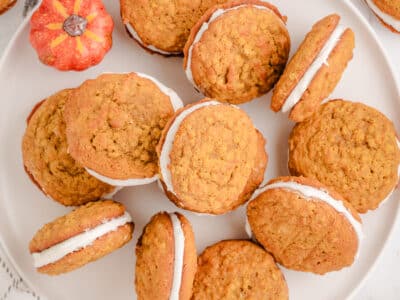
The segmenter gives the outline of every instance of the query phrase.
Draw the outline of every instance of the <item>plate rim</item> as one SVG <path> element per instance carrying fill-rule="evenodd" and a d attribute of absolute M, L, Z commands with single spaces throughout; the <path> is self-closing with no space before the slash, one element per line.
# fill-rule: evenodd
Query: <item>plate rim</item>
<path fill-rule="evenodd" d="M 395 71 L 391 60 L 386 51 L 380 38 L 361 11 L 355 5 L 352 0 L 341 0 L 357 17 L 375 41 L 387 66 L 389 72 L 394 82 L 394 84 L 399 100 L 400 98 L 400 83 L 398 75 Z M 387 249 L 396 227 L 400 222 L 400 203 L 397 202 L 395 216 L 380 251 L 373 262 L 368 269 L 362 276 L 351 292 L 346 297 L 346 299 L 353 299 L 364 285 L 371 275 L 375 271 L 378 264 L 381 261 L 383 254 Z M 8 57 L 16 41 L 29 24 L 32 15 L 40 4 L 40 1 L 25 18 L 18 27 L 7 44 L 0 58 L 0 73 L 1 73 Z M 41 292 L 40 288 L 36 287 L 25 275 L 21 270 L 12 255 L 10 250 L 3 237 L 1 229 L 0 232 L 0 243 L 5 255 L 19 275 L 36 296 L 40 296 L 43 300 L 48 297 Z M 0 199 L 1 202 L 2 197 Z"/>
<path fill-rule="evenodd" d="M 391 76 L 392 76 L 397 91 L 398 99 L 400 98 L 400 83 L 397 74 L 394 70 L 394 68 L 390 58 L 387 53 L 385 48 L 384 48 L 381 40 L 366 18 L 351 0 L 342 0 L 357 16 L 369 32 L 376 42 L 379 49 L 383 55 L 383 58 L 388 67 Z M 365 283 L 371 275 L 376 269 L 378 264 L 381 260 L 386 249 L 388 248 L 389 242 L 392 238 L 394 231 L 396 227 L 399 223 L 400 215 L 400 203 L 397 201 L 395 217 L 392 221 L 391 228 L 390 228 L 380 252 L 378 254 L 368 270 L 362 277 L 351 293 L 345 298 L 349 299 L 353 299 L 361 289 Z M 1 64 L 0 67 L 1 70 Z"/>

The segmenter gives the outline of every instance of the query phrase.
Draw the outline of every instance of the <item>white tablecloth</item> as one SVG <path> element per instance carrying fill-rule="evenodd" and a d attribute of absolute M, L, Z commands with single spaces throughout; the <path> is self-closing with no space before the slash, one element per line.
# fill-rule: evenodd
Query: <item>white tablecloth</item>
<path fill-rule="evenodd" d="M 400 283 L 398 270 L 400 270 L 400 222 L 397 222 L 391 239 L 388 243 L 376 267 L 370 275 L 356 296 L 354 300 L 381 300 L 379 299 L 391 300 L 400 299 Z M 31 291 L 29 291 L 19 276 L 12 267 L 0 245 L 0 300 L 29 300 L 38 299 L 40 298 Z M 377 33 L 383 44 L 390 58 L 396 69 L 397 77 L 400 80 L 400 35 L 391 33 L 379 23 L 375 17 L 368 9 L 365 5 L 363 0 L 351 0 L 362 12 Z M 4 15 L 0 16 L 0 56 L 10 39 L 12 35 L 22 21 L 23 0 L 18 0 L 17 5 Z M 329 0 L 332 1 L 340 1 L 338 0 Z"/>

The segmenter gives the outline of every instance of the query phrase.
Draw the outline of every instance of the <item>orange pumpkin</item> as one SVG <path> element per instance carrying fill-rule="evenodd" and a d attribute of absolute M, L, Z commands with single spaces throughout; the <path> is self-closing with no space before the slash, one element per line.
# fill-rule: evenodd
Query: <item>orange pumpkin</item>
<path fill-rule="evenodd" d="M 43 0 L 40 6 L 34 13 L 30 21 L 30 42 L 37 52 L 40 60 L 45 64 L 52 66 L 60 70 L 83 70 L 100 62 L 112 46 L 112 33 L 114 25 L 111 16 L 107 13 L 101 0 Z"/>

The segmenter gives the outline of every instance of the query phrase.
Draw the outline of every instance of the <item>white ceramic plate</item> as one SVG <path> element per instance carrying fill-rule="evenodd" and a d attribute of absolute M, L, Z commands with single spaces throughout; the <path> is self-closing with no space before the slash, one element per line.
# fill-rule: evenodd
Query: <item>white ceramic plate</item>
<path fill-rule="evenodd" d="M 118 193 L 115 199 L 125 204 L 132 215 L 135 223 L 134 238 L 128 245 L 106 257 L 69 274 L 56 277 L 50 277 L 36 273 L 28 250 L 28 243 L 39 227 L 70 210 L 46 198 L 31 182 L 23 169 L 20 146 L 27 116 L 36 102 L 61 89 L 76 86 L 86 79 L 95 77 L 103 72 L 118 72 L 137 71 L 147 73 L 156 77 L 179 93 L 186 104 L 203 98 L 191 87 L 182 70 L 182 58 L 167 58 L 148 54 L 128 38 L 121 23 L 118 3 L 107 0 L 106 5 L 115 22 L 114 41 L 113 48 L 100 65 L 83 72 L 60 72 L 41 64 L 28 41 L 29 26 L 25 23 L 14 37 L 0 63 L 0 86 L 1 96 L 0 125 L 1 142 L 0 155 L 0 232 L 3 243 L 21 275 L 38 293 L 50 299 L 119 299 L 135 299 L 134 285 L 135 243 L 145 225 L 153 214 L 162 210 L 183 212 L 193 224 L 199 254 L 208 245 L 223 239 L 246 238 L 244 227 L 245 220 L 243 207 L 223 216 L 200 216 L 178 209 L 164 196 L 155 183 L 146 186 L 127 188 Z M 395 127 L 400 128 L 399 90 L 396 85 L 392 70 L 380 45 L 366 22 L 348 1 L 309 0 L 305 1 L 273 0 L 283 14 L 288 16 L 288 27 L 292 40 L 292 54 L 315 21 L 330 13 L 336 12 L 342 16 L 342 22 L 352 27 L 356 35 L 356 48 L 354 57 L 331 98 L 339 97 L 362 102 L 377 108 L 397 123 Z M 284 270 L 292 299 L 343 299 L 353 294 L 371 269 L 389 236 L 397 214 L 398 204 L 395 200 L 399 195 L 398 191 L 378 210 L 362 216 L 365 234 L 359 259 L 349 268 L 322 276 Z M 246 110 L 267 139 L 267 148 L 270 159 L 265 179 L 287 174 L 287 139 L 293 125 L 285 115 L 272 113 L 269 109 L 269 94 L 240 107 Z"/>

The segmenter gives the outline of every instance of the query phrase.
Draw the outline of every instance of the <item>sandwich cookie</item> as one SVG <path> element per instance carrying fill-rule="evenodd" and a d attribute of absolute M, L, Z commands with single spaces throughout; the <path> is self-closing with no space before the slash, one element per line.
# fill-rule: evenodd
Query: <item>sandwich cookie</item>
<path fill-rule="evenodd" d="M 23 161 L 25 169 L 27 173 L 35 184 L 49 197 L 62 204 L 68 206 L 76 206 L 105 197 L 116 190 L 113 186 L 104 183 L 92 176 L 77 162 L 68 154 L 67 147 L 67 140 L 65 130 L 65 123 L 63 117 L 65 104 L 73 90 L 67 89 L 59 92 L 49 97 L 36 105 L 27 120 L 27 127 L 23 138 L 22 147 Z"/>
<path fill-rule="evenodd" d="M 196 274 L 193 290 L 193 300 L 224 299 L 268 299 L 281 300 L 288 299 L 288 288 L 284 277 L 271 255 L 255 244 L 246 240 L 225 240 L 217 243 L 205 249 L 198 260 L 198 270 Z"/>
<path fill-rule="evenodd" d="M 289 160 L 288 165 L 291 175 L 310 177 L 318 180 L 325 185 L 332 188 L 342 195 L 346 201 L 350 202 L 359 213 L 364 213 L 376 209 L 379 205 L 395 188 L 399 179 L 400 150 L 394 126 L 388 118 L 378 111 L 366 105 L 343 100 L 333 100 L 324 104 L 307 120 L 296 125 L 291 132 L 289 139 Z"/>
<path fill-rule="evenodd" d="M 336 86 L 353 55 L 353 50 L 355 45 L 354 34 L 351 29 L 339 24 L 340 20 L 340 16 L 333 14 L 322 19 L 315 24 L 307 35 L 290 61 L 274 89 L 271 101 L 271 109 L 276 112 L 280 110 L 285 113 L 290 111 L 289 118 L 296 122 L 302 121 L 310 116 L 318 107 L 323 100 L 330 95 Z"/>
<path fill-rule="evenodd" d="M 5 12 L 15 5 L 15 3 L 18 1 L 14 0 L 0 0 L 0 14 L 4 13 Z"/>
<path fill-rule="evenodd" d="M 253 192 L 262 181 L 267 163 L 267 155 L 264 148 L 265 141 L 261 134 L 254 126 L 248 115 L 243 111 L 235 106 L 208 99 L 205 99 L 197 103 L 186 106 L 175 114 L 164 129 L 157 151 L 159 157 L 160 177 L 161 182 L 168 198 L 178 206 L 185 209 L 200 213 L 215 214 L 222 214 L 232 210 L 247 201 Z"/>
<path fill-rule="evenodd" d="M 143 0 L 139 1 L 131 0 L 120 0 L 122 20 L 130 36 L 139 43 L 139 45 L 148 51 L 166 56 L 177 55 L 181 55 L 191 29 L 200 18 L 206 10 L 215 5 L 226 2 L 227 0 L 179 1 L 165 0 L 162 4 L 158 1 L 150 0 Z"/>
<path fill-rule="evenodd" d="M 400 33 L 400 2 L 397 0 L 365 0 L 367 4 L 380 21 L 384 25 L 392 31 L 396 33 Z"/>
<path fill-rule="evenodd" d="M 72 157 L 86 168 L 89 173 L 105 183 L 120 186 L 129 186 L 145 184 L 155 181 L 158 177 L 157 157 L 155 149 L 160 137 L 162 129 L 176 110 L 183 106 L 181 100 L 174 91 L 168 88 L 152 77 L 137 73 L 127 74 L 104 74 L 95 79 L 86 81 L 73 92 L 65 108 L 66 131 L 70 153 Z"/>
<path fill-rule="evenodd" d="M 249 101 L 268 92 L 278 80 L 284 69 L 287 61 L 290 49 L 290 38 L 285 24 L 286 18 L 282 16 L 276 7 L 266 2 L 250 0 L 243 0 L 230 2 L 216 6 L 208 10 L 192 29 L 184 50 L 184 68 L 188 79 L 201 92 L 208 97 L 214 98 L 220 101 L 238 104 Z"/>
<path fill-rule="evenodd" d="M 29 245 L 29 249 L 34 261 L 34 265 L 38 272 L 50 275 L 56 275 L 72 271 L 100 258 L 123 246 L 131 240 L 134 227 L 131 217 L 122 204 L 109 200 L 91 202 L 78 208 L 66 215 L 57 219 L 52 222 L 45 225 L 35 234 Z"/>
<path fill-rule="evenodd" d="M 162 212 L 155 215 L 145 227 L 142 235 L 139 239 L 136 248 L 136 262 L 135 281 L 136 291 L 138 299 L 151 299 L 180 300 L 191 299 L 193 281 L 197 267 L 197 256 L 194 235 L 189 221 L 182 215 L 178 213 L 170 213 Z"/>
<path fill-rule="evenodd" d="M 271 181 L 266 185 L 255 192 L 254 200 L 250 201 L 247 207 L 247 218 L 254 238 L 269 252 L 273 255 L 278 262 L 287 268 L 296 270 L 321 274 L 341 269 L 352 264 L 358 256 L 361 241 L 363 236 L 361 222 L 356 210 L 337 193 L 327 188 L 318 181 L 302 177 L 279 177 Z"/>

